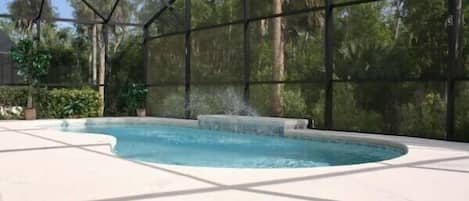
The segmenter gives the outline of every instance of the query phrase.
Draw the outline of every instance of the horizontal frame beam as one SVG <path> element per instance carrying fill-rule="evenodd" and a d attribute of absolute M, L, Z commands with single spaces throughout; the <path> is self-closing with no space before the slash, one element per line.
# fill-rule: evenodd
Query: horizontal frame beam
<path fill-rule="evenodd" d="M 103 21 L 91 20 L 81 19 L 61 18 L 50 18 L 52 19 L 47 19 L 47 21 L 54 22 L 68 22 L 76 24 L 82 24 L 89 25 L 100 24 L 104 24 L 104 22 Z M 143 24 L 135 23 L 115 22 L 108 22 L 108 25 L 125 26 L 141 27 L 145 26 Z M 11 15 L 7 14 L 0 14 L 0 18 L 7 18 L 11 19 L 15 18 Z"/>
<path fill-rule="evenodd" d="M 447 80 L 421 80 L 417 79 L 397 80 L 370 80 L 333 80 L 334 83 L 348 83 L 352 84 L 369 83 L 375 83 L 379 82 L 386 83 L 424 83 L 439 82 L 443 83 Z M 254 85 L 260 85 L 283 84 L 324 84 L 324 80 L 288 80 L 284 81 L 250 81 L 249 84 Z M 233 81 L 215 82 L 217 81 L 209 82 L 191 82 L 191 85 L 207 86 L 222 85 L 237 85 L 241 86 L 245 83 L 241 80 L 242 81 Z M 104 86 L 104 84 L 91 84 L 87 83 L 81 84 L 50 83 L 40 85 L 43 87 L 45 86 L 52 87 L 73 87 L 88 86 L 93 87 Z M 179 86 L 184 87 L 184 82 L 156 82 L 147 84 L 148 87 L 158 87 L 175 86 Z M 27 86 L 26 84 L 20 83 L 2 83 L 0 86 Z M 455 79 L 455 83 L 469 82 L 469 77 L 462 79 Z"/>
<path fill-rule="evenodd" d="M 418 79 L 403 79 L 399 80 L 391 79 L 357 79 L 353 80 L 332 80 L 333 83 L 354 83 L 352 84 L 361 83 L 375 83 L 379 82 L 384 83 L 426 83 L 439 82 L 443 83 L 447 80 L 443 79 L 434 79 L 430 80 Z M 272 80 L 258 81 L 249 81 L 250 86 L 251 85 L 286 84 L 324 84 L 325 80 L 318 79 L 316 80 L 292 80 L 276 81 Z M 237 81 L 213 81 L 195 82 L 191 82 L 191 85 L 216 85 L 220 84 L 225 85 L 243 85 L 244 81 L 241 80 Z M 148 86 L 184 86 L 184 81 L 177 81 L 175 82 L 157 82 L 149 83 Z M 454 81 L 461 82 L 469 82 L 469 77 L 464 79 L 457 79 Z"/>
<path fill-rule="evenodd" d="M 378 82 L 387 83 L 407 83 L 411 82 L 422 83 L 440 82 L 444 83 L 446 81 L 444 77 L 440 79 L 403 79 L 399 80 L 393 79 L 363 79 L 341 80 L 331 80 L 335 83 L 374 83 Z M 275 81 L 271 80 L 259 81 L 249 81 L 249 84 L 256 85 L 281 84 L 324 84 L 324 80 L 318 79 L 316 80 L 295 80 Z M 227 81 L 221 82 L 217 81 L 195 82 L 191 82 L 191 85 L 219 85 L 217 84 L 226 85 L 238 85 L 242 86 L 244 82 L 241 80 L 237 81 Z M 183 81 L 179 82 L 156 82 L 146 85 L 150 87 L 167 86 L 184 86 L 184 82 Z M 57 87 L 62 86 L 103 86 L 105 85 L 91 84 L 86 83 L 84 84 L 75 85 L 60 83 L 47 83 L 42 86 L 53 86 Z M 4 83 L 0 85 L 1 86 L 27 86 L 26 84 L 16 83 Z M 454 82 L 469 82 L 469 77 L 465 77 L 463 78 L 456 78 Z"/>

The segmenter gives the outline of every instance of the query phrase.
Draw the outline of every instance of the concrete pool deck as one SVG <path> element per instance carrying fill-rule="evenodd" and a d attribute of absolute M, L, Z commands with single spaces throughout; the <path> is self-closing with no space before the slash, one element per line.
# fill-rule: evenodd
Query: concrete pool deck
<path fill-rule="evenodd" d="M 345 136 L 372 138 L 378 141 L 388 140 L 404 144 L 408 147 L 408 153 L 402 157 L 382 162 L 343 166 L 291 169 L 245 169 L 209 168 L 163 165 L 132 161 L 120 158 L 112 153 L 112 146 L 116 143 L 113 137 L 104 135 L 70 134 L 40 126 L 49 122 L 58 122 L 62 120 L 37 121 L 0 121 L 0 201 L 30 201 L 80 200 L 101 201 L 142 200 L 260 200 L 270 201 L 279 200 L 314 200 L 323 201 L 338 200 L 377 201 L 406 200 L 465 201 L 469 200 L 469 144 L 405 137 L 309 130 L 295 132 L 299 134 Z M 172 120 L 154 118 L 144 118 L 153 121 L 176 122 Z M 194 122 L 183 120 L 175 121 L 190 125 Z M 133 118 L 117 118 L 124 120 Z"/>

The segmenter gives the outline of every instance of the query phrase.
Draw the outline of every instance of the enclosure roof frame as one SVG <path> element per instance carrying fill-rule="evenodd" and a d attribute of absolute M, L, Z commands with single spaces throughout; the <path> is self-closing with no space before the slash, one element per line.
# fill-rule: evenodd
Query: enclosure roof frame
<path fill-rule="evenodd" d="M 163 6 L 157 11 L 155 13 L 150 19 L 143 23 L 119 22 L 112 22 L 111 20 L 114 13 L 120 2 L 120 0 L 115 0 L 115 1 L 110 12 L 107 16 L 104 15 L 100 12 L 92 5 L 86 0 L 80 0 L 88 8 L 92 10 L 93 14 L 99 17 L 100 20 L 88 20 L 73 18 L 65 18 L 55 17 L 48 20 L 58 22 L 68 22 L 76 24 L 83 24 L 87 25 L 104 24 L 118 26 L 129 26 L 147 28 L 165 12 L 166 10 L 171 9 L 171 5 L 177 1 L 175 0 L 168 0 L 170 1 L 163 0 Z M 42 0 L 41 3 L 38 14 L 32 19 L 34 23 L 41 20 L 45 3 L 48 0 Z M 12 19 L 16 17 L 11 14 L 2 13 L 4 14 L 0 14 L 0 18 L 8 18 Z"/>

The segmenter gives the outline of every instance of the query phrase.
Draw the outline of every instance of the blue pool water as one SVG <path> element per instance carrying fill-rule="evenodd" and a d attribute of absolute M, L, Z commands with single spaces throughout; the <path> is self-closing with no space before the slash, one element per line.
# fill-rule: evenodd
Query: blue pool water
<path fill-rule="evenodd" d="M 354 164 L 379 161 L 393 158 L 403 155 L 406 151 L 396 148 L 386 147 L 378 145 L 372 145 L 336 142 L 320 140 L 303 140 L 278 137 L 243 134 L 178 127 L 155 125 L 120 125 L 109 124 L 105 125 L 88 125 L 84 127 L 66 127 L 61 129 L 65 131 L 107 134 L 116 137 L 117 141 L 115 152 L 120 156 L 128 159 L 167 164 L 214 167 L 249 168 L 292 168 L 328 166 Z"/>

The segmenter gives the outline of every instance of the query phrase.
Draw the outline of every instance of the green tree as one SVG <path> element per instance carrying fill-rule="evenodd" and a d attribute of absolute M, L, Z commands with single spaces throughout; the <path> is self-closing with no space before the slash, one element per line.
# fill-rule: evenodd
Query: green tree
<path fill-rule="evenodd" d="M 49 50 L 53 56 L 51 62 L 49 73 L 45 77 L 44 81 L 47 83 L 64 84 L 71 84 L 75 85 L 84 84 L 88 81 L 88 67 L 87 58 L 89 50 L 89 43 L 86 43 L 87 38 L 83 32 L 79 27 L 72 28 L 68 27 L 61 28 L 50 24 L 45 24 L 41 31 L 41 44 Z"/>
<path fill-rule="evenodd" d="M 371 119 L 362 121 L 370 121 L 368 124 L 356 121 L 356 125 L 364 125 L 361 129 L 377 132 L 408 133 L 418 133 L 431 137 L 444 137 L 444 122 L 440 115 L 434 115 L 441 112 L 441 99 L 428 97 L 439 97 L 443 94 L 442 85 L 438 83 L 413 83 L 399 82 L 383 83 L 378 80 L 393 79 L 397 80 L 441 77 L 445 75 L 447 67 L 447 37 L 445 25 L 445 19 L 447 15 L 446 1 L 410 1 L 392 0 L 341 8 L 336 13 L 336 35 L 335 75 L 340 79 L 373 79 L 379 82 L 349 84 L 356 102 L 352 107 L 356 107 L 371 114 L 377 114 L 376 118 L 384 123 L 379 127 L 374 127 Z M 337 125 L 341 125 L 346 119 L 335 115 Z M 429 101 L 435 104 L 422 104 Z"/>
<path fill-rule="evenodd" d="M 47 73 L 47 69 L 50 63 L 51 56 L 47 49 L 43 48 L 40 44 L 35 43 L 31 40 L 25 39 L 18 42 L 15 47 L 12 48 L 9 53 L 12 60 L 16 62 L 18 69 L 17 74 L 22 77 L 23 77 L 24 81 L 28 86 L 28 91 L 27 108 L 32 110 L 33 106 L 33 88 L 38 87 L 41 80 Z"/>

